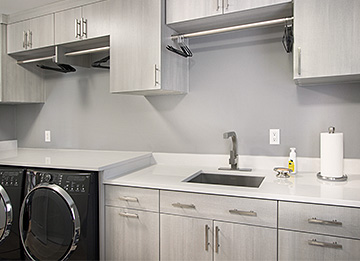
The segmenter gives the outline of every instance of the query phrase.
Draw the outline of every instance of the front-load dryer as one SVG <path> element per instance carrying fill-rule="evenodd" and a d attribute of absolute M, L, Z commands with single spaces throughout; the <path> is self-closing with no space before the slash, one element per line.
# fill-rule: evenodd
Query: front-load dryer
<path fill-rule="evenodd" d="M 20 168 L 0 166 L 0 260 L 24 260 L 24 255 L 20 239 L 18 222 L 21 204 L 24 197 L 24 188 L 25 170 Z"/>
<path fill-rule="evenodd" d="M 99 254 L 98 193 L 98 180 L 97 173 L 93 172 L 70 171 L 56 170 L 35 169 L 27 171 L 25 189 L 27 193 L 22 204 L 19 223 L 21 239 L 27 258 L 34 260 L 99 260 Z"/>

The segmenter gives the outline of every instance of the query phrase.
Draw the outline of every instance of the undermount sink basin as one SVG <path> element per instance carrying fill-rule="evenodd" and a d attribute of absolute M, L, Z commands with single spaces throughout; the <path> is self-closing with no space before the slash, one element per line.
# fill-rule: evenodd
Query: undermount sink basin
<path fill-rule="evenodd" d="M 224 174 L 208 173 L 201 172 L 192 176 L 189 178 L 184 180 L 184 182 L 196 183 L 211 184 L 220 185 L 237 186 L 248 187 L 259 188 L 265 177 L 255 176 L 233 175 L 228 174 Z"/>

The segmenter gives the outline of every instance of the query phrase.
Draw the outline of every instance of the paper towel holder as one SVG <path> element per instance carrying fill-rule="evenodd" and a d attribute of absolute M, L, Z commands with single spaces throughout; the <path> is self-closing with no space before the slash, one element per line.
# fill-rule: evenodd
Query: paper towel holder
<path fill-rule="evenodd" d="M 346 181 L 348 178 L 346 174 L 342 174 L 344 175 L 341 177 L 330 177 L 322 176 L 320 171 L 319 173 L 318 171 L 317 176 L 317 178 L 325 181 L 333 181 L 337 182 Z M 335 128 L 334 126 L 330 126 L 328 129 L 329 134 L 335 133 Z"/>

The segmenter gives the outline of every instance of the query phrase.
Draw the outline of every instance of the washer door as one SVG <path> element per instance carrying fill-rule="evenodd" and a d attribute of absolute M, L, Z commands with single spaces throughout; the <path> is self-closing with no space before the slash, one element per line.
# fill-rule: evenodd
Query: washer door
<path fill-rule="evenodd" d="M 31 190 L 26 196 L 21 207 L 20 220 L 20 234 L 23 246 L 29 258 L 33 260 L 63 260 L 67 258 L 76 247 L 80 236 L 80 219 L 78 211 L 70 195 L 63 189 L 57 185 L 53 184 L 40 184 Z"/>
<path fill-rule="evenodd" d="M 0 243 L 9 235 L 12 222 L 13 218 L 12 206 L 10 200 L 10 199 L 4 188 L 0 185 Z"/>

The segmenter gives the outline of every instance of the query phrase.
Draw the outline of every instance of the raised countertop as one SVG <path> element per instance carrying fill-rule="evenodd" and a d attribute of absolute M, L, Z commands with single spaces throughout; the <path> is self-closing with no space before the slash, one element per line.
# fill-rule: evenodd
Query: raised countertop
<path fill-rule="evenodd" d="M 118 168 L 126 164 L 139 161 L 151 157 L 151 153 L 147 152 L 135 152 L 113 151 L 89 150 L 57 149 L 42 149 L 20 148 L 10 152 L 6 150 L 6 153 L 0 153 L 0 165 L 46 168 L 67 169 L 78 170 L 101 171 L 116 167 Z"/>
<path fill-rule="evenodd" d="M 276 178 L 275 172 L 272 170 L 274 166 L 283 165 L 282 162 L 286 163 L 286 158 L 268 158 L 262 169 L 250 165 L 240 165 L 253 168 L 253 172 L 218 171 L 217 167 L 227 165 L 227 156 L 205 156 L 202 158 L 197 155 L 192 156 L 186 155 L 183 159 L 181 155 L 172 155 L 159 154 L 153 153 L 155 164 L 132 173 L 121 176 L 109 178 L 104 178 L 103 184 L 121 185 L 137 187 L 210 194 L 232 196 L 247 197 L 263 199 L 325 204 L 360 207 L 360 168 L 358 173 L 348 172 L 348 180 L 344 182 L 327 182 L 319 180 L 316 176 L 318 165 L 318 160 L 308 159 L 314 163 L 309 164 L 306 160 L 298 159 L 302 166 L 307 165 L 308 169 L 314 168 L 314 171 L 301 171 L 287 179 L 282 179 Z M 266 177 L 259 188 L 253 188 L 230 186 L 189 183 L 182 181 L 201 170 L 210 173 L 222 173 L 238 175 L 263 176 Z M 262 159 L 251 160 L 252 156 L 242 161 L 254 163 Z M 348 170 L 354 169 L 354 166 L 350 167 L 347 161 Z"/>

